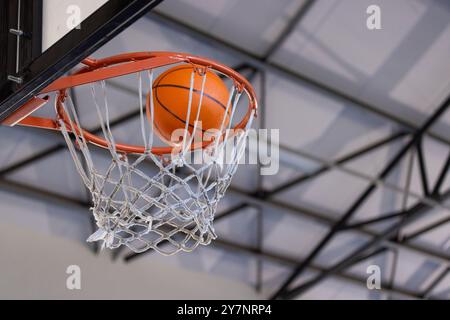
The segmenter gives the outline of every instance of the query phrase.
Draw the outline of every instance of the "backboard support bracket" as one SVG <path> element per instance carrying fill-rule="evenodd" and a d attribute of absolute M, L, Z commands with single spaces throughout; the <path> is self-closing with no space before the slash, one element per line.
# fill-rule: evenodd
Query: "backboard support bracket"
<path fill-rule="evenodd" d="M 22 79 L 22 83 L 14 83 L 5 79 L 12 88 L 5 93 L 3 89 L 0 98 L 0 123 L 17 110 L 55 80 L 62 76 L 81 61 L 117 35 L 161 2 L 163 0 L 110 0 L 80 23 L 82 28 L 76 28 L 68 33 L 56 43 L 23 68 L 23 74 L 8 74 Z M 11 38 L 17 37 L 8 31 L 15 26 L 2 25 L 2 34 L 5 29 Z M 35 4 L 41 1 L 30 1 Z M 7 56 L 12 56 L 11 51 Z M 21 0 L 26 2 L 30 0 Z"/>
<path fill-rule="evenodd" d="M 11 126 L 13 126 L 17 124 L 23 120 L 35 111 L 42 107 L 43 106 L 48 102 L 49 98 L 48 96 L 43 97 L 45 98 L 35 97 L 34 97 L 25 103 L 22 107 L 18 109 L 1 122 L 2 125 Z"/>

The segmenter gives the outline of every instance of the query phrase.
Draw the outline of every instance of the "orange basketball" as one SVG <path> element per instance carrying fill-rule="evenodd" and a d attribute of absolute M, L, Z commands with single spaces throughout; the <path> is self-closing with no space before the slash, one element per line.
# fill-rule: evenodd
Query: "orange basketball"
<path fill-rule="evenodd" d="M 193 66 L 189 65 L 181 65 L 169 69 L 163 73 L 154 81 L 153 88 L 154 114 L 154 120 L 155 132 L 166 142 L 173 145 L 171 138 L 173 131 L 179 129 L 185 129 L 188 114 L 189 96 L 191 84 L 191 78 L 193 70 Z M 206 73 L 206 78 L 203 97 L 198 121 L 201 121 L 201 128 L 204 133 L 209 129 L 220 129 L 226 109 L 229 98 L 229 92 L 225 84 L 220 77 L 213 72 L 208 70 Z M 196 70 L 194 74 L 194 82 L 190 115 L 189 120 L 189 132 L 192 133 L 198 111 L 201 94 L 203 76 Z M 231 112 L 231 107 L 229 107 L 229 111 L 223 128 L 226 129 L 229 122 L 229 116 Z"/>

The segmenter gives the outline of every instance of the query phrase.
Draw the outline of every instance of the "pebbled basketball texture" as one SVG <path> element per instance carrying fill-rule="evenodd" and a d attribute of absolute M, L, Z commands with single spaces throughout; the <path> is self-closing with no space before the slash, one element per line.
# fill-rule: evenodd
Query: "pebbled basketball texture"
<path fill-rule="evenodd" d="M 153 86 L 154 116 L 155 131 L 165 142 L 173 145 L 177 143 L 171 141 L 171 137 L 174 130 L 179 129 L 185 129 L 188 110 L 189 96 L 193 66 L 189 65 L 182 65 L 168 69 L 155 80 Z M 208 70 L 206 73 L 206 79 L 200 113 L 198 120 L 202 122 L 202 131 L 204 132 L 209 129 L 220 129 L 226 109 L 229 98 L 229 92 L 225 84 L 220 77 L 213 72 Z M 198 110 L 201 92 L 203 77 L 196 71 L 194 74 L 194 86 L 189 123 L 189 131 L 191 135 L 192 133 Z M 225 120 L 224 128 L 227 128 L 231 111 L 231 106 Z"/>

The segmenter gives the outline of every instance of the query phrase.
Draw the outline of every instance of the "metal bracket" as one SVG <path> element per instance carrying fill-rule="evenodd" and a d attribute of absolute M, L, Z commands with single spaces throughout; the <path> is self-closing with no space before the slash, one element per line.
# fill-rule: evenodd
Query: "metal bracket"
<path fill-rule="evenodd" d="M 18 84 L 22 84 L 23 82 L 23 77 L 19 76 L 8 75 L 7 78 L 10 81 L 12 81 Z"/>
<path fill-rule="evenodd" d="M 12 34 L 18 37 L 24 37 L 28 39 L 31 39 L 32 34 L 30 33 L 24 32 L 23 30 L 15 29 L 12 28 L 8 31 Z"/>
<path fill-rule="evenodd" d="M 13 29 L 12 28 L 8 31 L 12 34 L 17 35 L 15 36 L 20 36 L 24 35 L 24 34 L 23 30 Z"/>

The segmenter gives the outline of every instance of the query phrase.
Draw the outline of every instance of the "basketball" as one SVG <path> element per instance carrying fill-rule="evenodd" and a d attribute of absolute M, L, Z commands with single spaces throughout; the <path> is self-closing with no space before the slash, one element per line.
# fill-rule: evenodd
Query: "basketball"
<path fill-rule="evenodd" d="M 154 113 L 154 121 L 155 131 L 163 141 L 172 145 L 178 144 L 171 139 L 173 131 L 180 129 L 185 130 L 188 113 L 189 98 L 193 66 L 182 65 L 171 68 L 162 73 L 154 82 L 153 89 Z M 210 129 L 218 129 L 220 130 L 229 98 L 229 92 L 225 84 L 220 77 L 211 71 L 207 70 L 203 96 L 198 121 L 201 121 L 201 130 L 204 132 Z M 203 76 L 196 70 L 194 74 L 194 82 L 190 115 L 189 120 L 189 133 L 192 134 L 198 111 L 203 80 Z M 229 122 L 229 116 L 231 112 L 231 107 L 229 107 L 229 111 L 224 124 L 224 129 L 226 129 Z M 196 134 L 202 133 L 196 130 Z"/>

